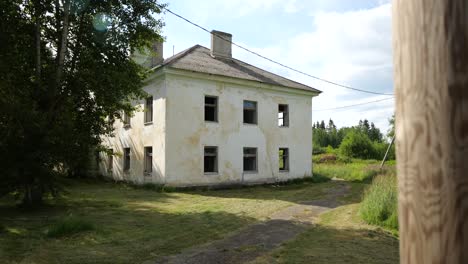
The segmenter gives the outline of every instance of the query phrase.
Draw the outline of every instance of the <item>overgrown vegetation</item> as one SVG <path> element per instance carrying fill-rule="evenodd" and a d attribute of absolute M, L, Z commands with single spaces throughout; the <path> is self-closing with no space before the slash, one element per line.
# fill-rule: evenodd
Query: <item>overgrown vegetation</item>
<path fill-rule="evenodd" d="M 94 230 L 95 228 L 93 224 L 81 218 L 75 217 L 70 216 L 63 219 L 54 224 L 46 231 L 46 235 L 49 237 L 55 238 L 68 236 L 83 232 L 88 231 Z"/>
<path fill-rule="evenodd" d="M 397 201 L 398 196 L 396 175 L 393 172 L 378 176 L 374 179 L 370 187 L 366 190 L 360 209 L 360 214 L 365 221 L 371 224 L 388 228 L 394 230 L 398 230 L 398 224 Z"/>
<path fill-rule="evenodd" d="M 162 12 L 158 0 L 98 1 L 9 0 L 0 2 L 0 103 L 0 166 L 2 170 L 0 177 L 0 196 L 13 192 L 22 195 L 24 204 L 33 205 L 41 202 L 44 195 L 49 193 L 55 196 L 60 189 L 58 178 L 65 174 L 78 177 L 85 173 L 92 148 L 100 144 L 101 135 L 112 133 L 111 121 L 121 117 L 122 110 L 132 112 L 131 100 L 141 98 L 146 95 L 142 88 L 147 70 L 131 59 L 130 54 L 136 49 L 151 48 L 153 42 L 163 40 L 159 33 L 163 23 L 155 14 Z"/>

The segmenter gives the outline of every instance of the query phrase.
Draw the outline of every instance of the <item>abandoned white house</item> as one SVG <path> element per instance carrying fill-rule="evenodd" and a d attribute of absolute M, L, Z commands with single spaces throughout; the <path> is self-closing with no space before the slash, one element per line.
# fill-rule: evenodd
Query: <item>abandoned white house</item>
<path fill-rule="evenodd" d="M 157 46 L 159 57 L 151 59 L 152 72 L 144 89 L 150 96 L 146 100 L 135 102 L 141 110 L 114 123 L 115 136 L 105 138 L 104 142 L 116 155 L 101 154 L 100 173 L 115 179 L 142 183 L 149 182 L 177 186 L 211 185 L 222 184 L 247 184 L 280 181 L 311 175 L 312 159 L 312 125 L 311 112 L 312 98 L 321 92 L 316 89 L 290 80 L 258 68 L 233 58 L 231 54 L 231 35 L 214 30 L 211 35 L 211 50 L 202 46 L 196 45 L 167 59 L 162 60 L 162 44 Z"/>

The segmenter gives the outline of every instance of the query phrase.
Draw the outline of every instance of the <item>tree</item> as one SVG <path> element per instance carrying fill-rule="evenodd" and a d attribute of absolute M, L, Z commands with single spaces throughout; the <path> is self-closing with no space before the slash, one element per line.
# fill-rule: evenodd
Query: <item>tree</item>
<path fill-rule="evenodd" d="M 121 110 L 132 111 L 131 100 L 142 98 L 145 94 L 142 88 L 146 70 L 132 60 L 130 54 L 136 49 L 151 48 L 152 42 L 163 40 L 159 34 L 163 22 L 154 16 L 162 7 L 156 0 L 98 1 L 48 0 L 11 0 L 0 2 L 0 42 L 3 46 L 0 50 L 0 157 L 2 168 L 0 188 L 0 195 L 14 191 L 23 194 L 23 203 L 31 205 L 40 202 L 45 193 L 56 194 L 59 189 L 58 177 L 66 173 L 79 173 L 88 156 L 91 147 L 99 145 L 101 135 L 113 133 L 107 119 L 120 118 Z"/>
<path fill-rule="evenodd" d="M 380 142 L 383 140 L 383 136 L 379 128 L 375 127 L 374 123 L 372 122 L 370 126 L 370 128 L 368 132 L 368 135 L 371 141 Z"/>
<path fill-rule="evenodd" d="M 387 137 L 392 139 L 395 134 L 395 114 L 393 114 L 391 118 L 388 119 L 389 123 L 390 126 L 388 131 L 387 132 Z"/>
<path fill-rule="evenodd" d="M 359 130 L 351 130 L 346 136 L 341 143 L 339 149 L 340 153 L 345 156 L 355 158 L 359 158 L 366 159 L 373 158 L 375 155 L 373 146 L 371 141 L 366 134 Z"/>

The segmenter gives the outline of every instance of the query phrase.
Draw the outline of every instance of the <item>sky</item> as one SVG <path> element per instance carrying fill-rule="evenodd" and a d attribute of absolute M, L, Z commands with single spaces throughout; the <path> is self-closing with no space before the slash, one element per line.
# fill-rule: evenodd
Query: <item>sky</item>
<path fill-rule="evenodd" d="M 232 33 L 234 42 L 265 56 L 299 70 L 324 79 L 365 90 L 384 93 L 393 93 L 393 80 L 391 30 L 391 2 L 379 0 L 213 0 L 167 0 L 168 9 L 210 30 L 216 30 Z M 362 93 L 342 88 L 305 76 L 272 63 L 234 46 L 233 57 L 293 80 L 313 87 L 323 92 L 312 100 L 312 122 L 332 119 L 338 127 L 357 125 L 359 120 L 365 118 L 374 123 L 385 134 L 388 128 L 388 120 L 394 112 L 394 99 L 355 107 L 324 111 L 321 110 L 379 100 L 390 96 Z M 162 33 L 165 38 L 164 51 L 165 58 L 197 44 L 210 48 L 210 34 L 167 12 L 161 15 L 165 23 Z"/>

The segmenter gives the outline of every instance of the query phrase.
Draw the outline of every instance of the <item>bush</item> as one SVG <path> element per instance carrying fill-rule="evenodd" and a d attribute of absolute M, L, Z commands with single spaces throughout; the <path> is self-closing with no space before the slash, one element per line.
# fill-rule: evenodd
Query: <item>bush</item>
<path fill-rule="evenodd" d="M 89 222 L 79 218 L 73 217 L 68 217 L 58 222 L 53 225 L 46 231 L 46 235 L 49 237 L 57 238 L 71 235 L 87 231 L 90 231 L 95 229 L 93 224 Z"/>
<path fill-rule="evenodd" d="M 397 191 L 397 179 L 395 174 L 390 174 L 386 175 L 380 175 L 374 179 L 371 186 L 366 191 L 360 209 L 360 214 L 364 221 L 370 224 L 382 226 L 390 229 L 397 230 L 398 228 L 397 199 L 398 192 Z"/>
<path fill-rule="evenodd" d="M 373 145 L 371 141 L 367 135 L 359 131 L 354 130 L 349 132 L 343 140 L 339 148 L 340 153 L 345 156 L 353 158 L 357 158 L 368 159 L 375 157 L 375 151 Z"/>

